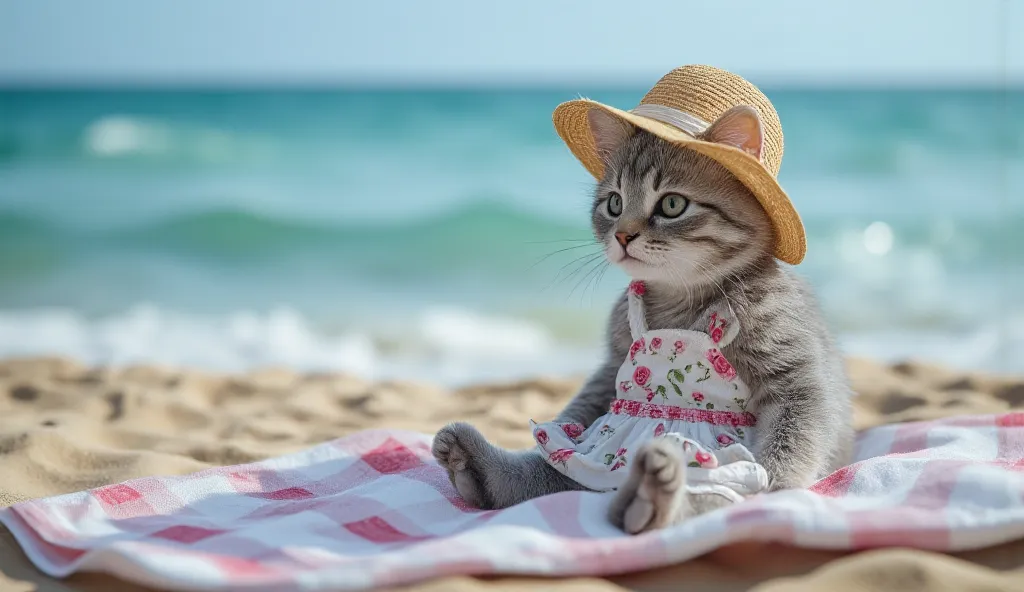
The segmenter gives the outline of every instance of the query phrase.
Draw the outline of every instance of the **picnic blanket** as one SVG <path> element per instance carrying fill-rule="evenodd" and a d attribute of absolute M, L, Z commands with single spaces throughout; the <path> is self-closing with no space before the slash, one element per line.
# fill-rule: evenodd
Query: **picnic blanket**
<path fill-rule="evenodd" d="M 103 571 L 150 586 L 174 589 L 357 590 L 403 584 L 451 574 L 608 575 L 677 563 L 730 543 L 753 540 L 829 549 L 858 549 L 886 546 L 905 546 L 942 551 L 965 550 L 1006 542 L 1024 536 L 1024 412 L 893 425 L 871 429 L 859 436 L 856 462 L 805 490 L 768 493 L 665 530 L 629 537 L 612 527 L 604 516 L 611 494 L 571 492 L 540 498 L 502 511 L 478 511 L 465 505 L 430 455 L 430 436 L 400 431 L 367 431 L 298 453 L 246 465 L 216 468 L 186 476 L 144 478 L 91 490 L 20 503 L 0 512 L 0 516 L 35 565 L 50 576 L 64 576 L 80 570 Z"/>

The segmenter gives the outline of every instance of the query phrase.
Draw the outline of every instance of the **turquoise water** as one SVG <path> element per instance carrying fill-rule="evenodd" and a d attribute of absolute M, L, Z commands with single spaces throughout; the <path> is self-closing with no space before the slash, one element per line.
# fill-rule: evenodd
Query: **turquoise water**
<path fill-rule="evenodd" d="M 0 92 L 0 356 L 60 352 L 98 362 L 148 361 L 236 370 L 269 363 L 451 381 L 584 370 L 594 364 L 605 308 L 625 278 L 583 257 L 599 251 L 586 241 L 590 179 L 553 133 L 549 116 L 555 105 L 580 93 L 616 105 L 633 106 L 643 92 L 554 89 L 492 91 Z M 803 215 L 809 234 L 809 257 L 799 268 L 818 288 L 827 314 L 848 352 L 888 358 L 929 357 L 960 366 L 1024 371 L 1024 91 L 769 91 L 786 129 L 786 152 L 780 179 Z"/>

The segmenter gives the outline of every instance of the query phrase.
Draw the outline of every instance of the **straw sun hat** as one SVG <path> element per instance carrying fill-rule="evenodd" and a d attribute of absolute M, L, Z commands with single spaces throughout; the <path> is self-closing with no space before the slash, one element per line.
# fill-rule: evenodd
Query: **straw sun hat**
<path fill-rule="evenodd" d="M 791 201 L 776 179 L 783 155 L 783 133 L 777 113 L 767 97 L 753 85 L 739 76 L 710 66 L 688 65 L 676 69 L 664 76 L 645 96 L 638 107 L 626 112 L 585 98 L 560 104 L 552 114 L 556 131 L 593 177 L 602 178 L 604 165 L 589 123 L 589 111 L 598 109 L 674 144 L 700 153 L 720 163 L 748 188 L 768 214 L 776 234 L 775 257 L 794 266 L 803 260 L 806 250 L 806 240 L 803 224 Z M 729 110 L 742 105 L 752 107 L 758 116 L 762 143 L 738 146 L 696 139 Z"/>

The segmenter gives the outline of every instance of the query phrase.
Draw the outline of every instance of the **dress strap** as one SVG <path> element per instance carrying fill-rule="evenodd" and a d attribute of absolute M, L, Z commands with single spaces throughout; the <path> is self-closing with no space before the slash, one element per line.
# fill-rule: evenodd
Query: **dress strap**
<path fill-rule="evenodd" d="M 709 336 L 719 349 L 730 344 L 739 332 L 739 323 L 731 306 L 727 302 L 713 305 L 705 310 L 698 319 L 694 328 L 709 335 Z"/>
<path fill-rule="evenodd" d="M 719 349 L 730 344 L 739 332 L 739 323 L 733 309 L 726 301 L 709 307 L 702 312 L 692 329 L 707 334 Z M 632 281 L 627 291 L 628 317 L 632 340 L 639 340 L 648 330 L 643 299 L 646 292 L 646 284 L 641 281 Z"/>
<path fill-rule="evenodd" d="M 634 281 L 630 283 L 627 293 L 628 313 L 628 317 L 631 334 L 633 340 L 638 340 L 646 333 L 648 329 L 642 297 L 646 292 L 646 287 L 643 281 Z"/>

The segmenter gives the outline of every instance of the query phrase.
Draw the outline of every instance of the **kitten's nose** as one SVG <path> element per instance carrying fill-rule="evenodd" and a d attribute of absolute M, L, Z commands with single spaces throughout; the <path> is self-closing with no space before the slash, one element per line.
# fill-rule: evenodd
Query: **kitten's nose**
<path fill-rule="evenodd" d="M 638 233 L 616 232 L 615 235 L 616 239 L 621 246 L 626 247 L 628 243 L 635 239 L 640 234 Z"/>

